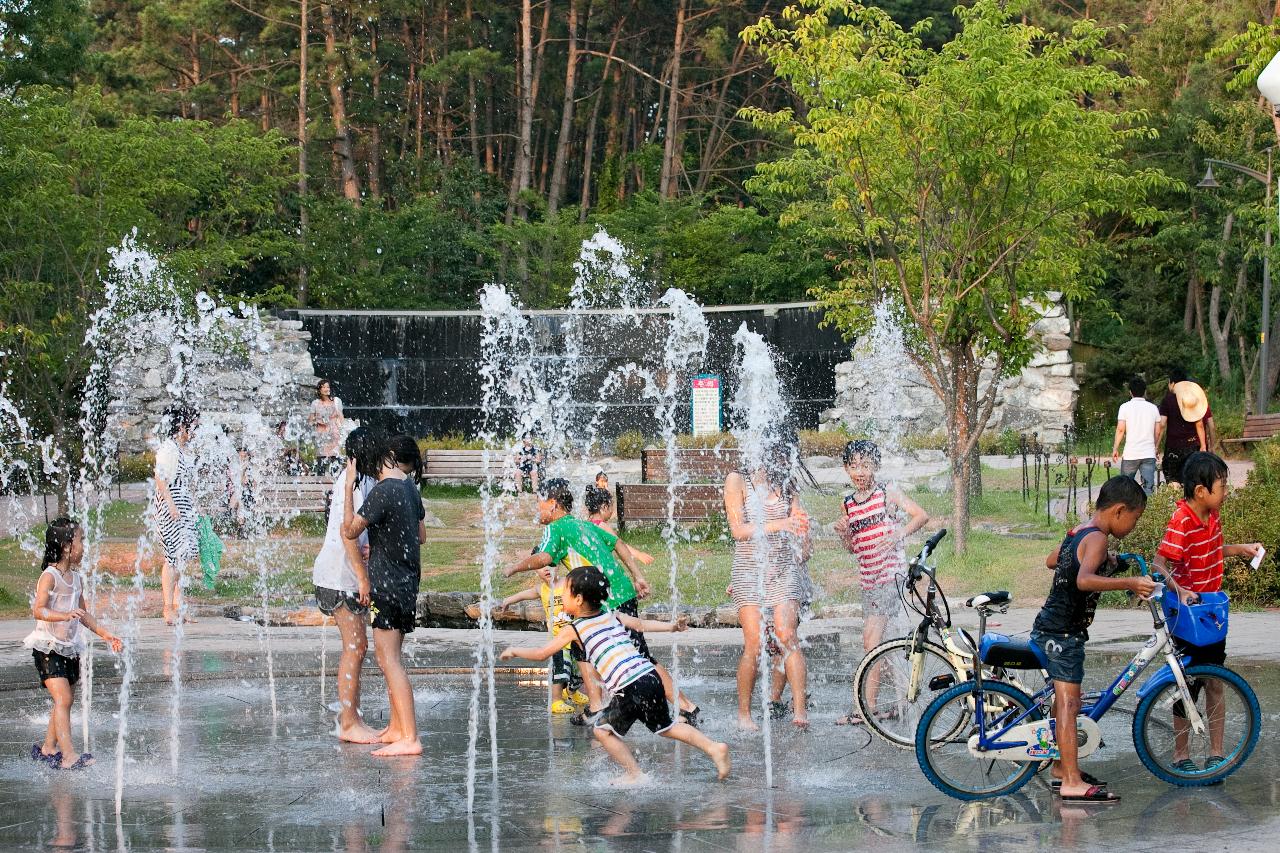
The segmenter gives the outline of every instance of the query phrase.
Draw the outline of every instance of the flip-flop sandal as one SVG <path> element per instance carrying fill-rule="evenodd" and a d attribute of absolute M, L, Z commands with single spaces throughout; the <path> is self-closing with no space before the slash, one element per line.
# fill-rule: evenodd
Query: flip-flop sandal
<path fill-rule="evenodd" d="M 1107 804 L 1118 803 L 1121 799 L 1119 795 L 1110 792 L 1101 786 L 1093 785 L 1084 794 L 1076 795 L 1060 795 L 1061 802 L 1066 803 Z"/>
<path fill-rule="evenodd" d="M 856 712 L 851 711 L 843 717 L 836 720 L 834 724 L 838 726 L 858 726 L 865 725 L 866 721 L 861 715 Z"/>
<path fill-rule="evenodd" d="M 37 762 L 56 766 L 61 764 L 61 751 L 56 752 L 50 756 L 43 753 L 41 745 L 37 743 L 32 746 L 31 756 L 32 760 Z"/>
<path fill-rule="evenodd" d="M 687 724 L 697 729 L 700 721 L 700 707 L 696 706 L 688 711 L 680 710 L 678 716 Z"/>
<path fill-rule="evenodd" d="M 1087 772 L 1082 771 L 1081 774 L 1082 781 L 1092 786 L 1105 787 L 1107 783 Z M 1051 790 L 1056 791 L 1061 788 L 1062 782 L 1060 779 L 1054 778 L 1049 782 Z"/>
<path fill-rule="evenodd" d="M 885 722 L 892 721 L 897 721 L 900 717 L 898 709 L 875 713 L 874 716 L 877 721 Z"/>
<path fill-rule="evenodd" d="M 782 719 L 791 711 L 791 702 L 785 701 L 771 701 L 769 704 L 769 712 L 771 719 Z"/>
<path fill-rule="evenodd" d="M 92 753 L 83 753 L 78 758 L 71 766 L 61 769 L 72 770 L 81 770 L 86 768 L 92 764 L 94 760 Z"/>

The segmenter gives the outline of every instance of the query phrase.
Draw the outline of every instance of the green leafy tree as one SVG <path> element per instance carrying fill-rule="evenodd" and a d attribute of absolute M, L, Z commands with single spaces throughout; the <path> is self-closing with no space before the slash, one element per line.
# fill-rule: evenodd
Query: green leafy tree
<path fill-rule="evenodd" d="M 984 368 L 997 378 L 1016 372 L 1036 354 L 1031 329 L 1042 315 L 1039 306 L 1061 294 L 1074 301 L 1088 298 L 1098 280 L 1102 249 L 1092 227 L 1099 217 L 1117 212 L 1141 221 L 1154 215 L 1145 197 L 1167 180 L 1157 171 L 1132 169 L 1121 159 L 1127 141 L 1150 134 L 1141 116 L 1113 105 L 1142 82 L 1114 70 L 1124 58 L 1106 46 L 1106 30 L 1086 21 L 1059 35 L 1019 22 L 1017 5 L 984 0 L 956 10 L 961 29 L 936 53 L 922 45 L 923 24 L 904 32 L 884 11 L 843 0 L 804 0 L 777 19 L 765 19 L 743 33 L 794 88 L 804 110 L 746 111 L 757 124 L 794 142 L 793 153 L 761 166 L 748 186 L 795 198 L 783 221 L 808 221 L 853 247 L 838 285 L 815 288 L 832 321 L 852 337 L 868 326 L 874 302 L 889 297 L 900 313 L 913 359 L 946 411 L 957 551 L 966 547 L 975 450 L 996 402 L 998 382 L 979 383 Z"/>
<path fill-rule="evenodd" d="M 87 48 L 95 33 L 85 0 L 6 0 L 0 7 L 0 92 L 25 85 L 42 84 L 61 86 L 71 85 L 85 64 Z"/>

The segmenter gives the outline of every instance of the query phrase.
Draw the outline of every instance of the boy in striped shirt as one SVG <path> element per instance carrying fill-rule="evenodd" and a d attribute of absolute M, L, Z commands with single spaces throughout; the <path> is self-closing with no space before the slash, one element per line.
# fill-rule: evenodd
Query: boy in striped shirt
<path fill-rule="evenodd" d="M 716 766 L 718 779 L 724 780 L 730 771 L 731 763 L 727 744 L 712 741 L 689 723 L 673 722 L 663 686 L 653 664 L 633 644 L 629 631 L 671 632 L 688 630 L 687 619 L 682 617 L 674 622 L 647 620 L 602 608 L 609 596 L 609 581 L 597 566 L 583 566 L 569 571 L 563 603 L 564 612 L 573 618 L 571 626 L 540 648 L 509 647 L 499 655 L 503 661 L 519 658 L 542 661 L 574 642 L 613 696 L 594 726 L 594 737 L 623 769 L 622 784 L 635 784 L 645 778 L 632 752 L 623 739 L 634 723 L 640 721 L 651 731 L 694 747 L 708 755 Z"/>
<path fill-rule="evenodd" d="M 1258 543 L 1224 545 L 1220 511 L 1226 492 L 1228 469 L 1224 461 L 1214 454 L 1201 451 L 1191 454 L 1184 463 L 1182 477 L 1184 499 L 1178 503 L 1153 562 L 1153 568 L 1163 574 L 1184 605 L 1197 602 L 1200 593 L 1221 591 L 1225 557 L 1253 558 L 1263 547 Z M 1210 753 L 1205 770 L 1221 762 L 1224 727 L 1221 683 L 1211 680 L 1207 685 L 1206 706 L 1210 722 Z M 1174 636 L 1173 641 L 1180 655 L 1190 657 L 1190 664 L 1225 664 L 1225 640 L 1206 646 L 1195 646 Z M 1181 772 L 1196 772 L 1200 770 L 1189 757 L 1189 723 L 1175 714 L 1175 767 Z"/>

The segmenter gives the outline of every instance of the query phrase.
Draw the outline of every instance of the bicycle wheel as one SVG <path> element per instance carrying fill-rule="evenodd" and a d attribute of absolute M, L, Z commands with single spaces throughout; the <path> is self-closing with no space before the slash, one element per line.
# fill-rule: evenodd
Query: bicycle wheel
<path fill-rule="evenodd" d="M 1176 682 L 1171 682 L 1143 698 L 1136 709 L 1132 729 L 1135 748 L 1141 761 L 1153 775 L 1171 784 L 1188 787 L 1215 784 L 1238 770 L 1249 757 L 1258 742 L 1261 724 L 1259 702 L 1249 684 L 1237 673 L 1218 665 L 1197 665 L 1186 668 L 1186 679 L 1196 709 L 1206 725 L 1206 731 L 1197 735 L 1190 727 Z"/>
<path fill-rule="evenodd" d="M 931 679 L 941 675 L 951 675 L 950 685 L 965 681 L 965 675 L 955 667 L 943 647 L 931 641 L 922 641 L 919 665 L 913 666 L 913 651 L 916 641 L 911 637 L 904 637 L 882 643 L 871 650 L 863 659 L 854 675 L 855 693 L 857 709 L 873 732 L 892 745 L 909 750 L 914 743 L 917 724 L 923 710 L 939 691 L 930 688 Z"/>
<path fill-rule="evenodd" d="M 1040 762 L 1019 762 L 977 757 L 969 751 L 968 741 L 977 731 L 972 710 L 975 697 L 973 684 L 965 683 L 952 688 L 936 697 L 924 711 L 915 737 L 915 747 L 918 764 L 931 783 L 949 796 L 964 800 L 979 800 L 1012 793 L 1020 788 L 1036 773 Z M 1029 696 L 1008 684 L 983 681 L 982 691 L 988 731 L 993 731 L 1029 711 L 1026 721 L 1041 719 L 1042 714 Z"/>

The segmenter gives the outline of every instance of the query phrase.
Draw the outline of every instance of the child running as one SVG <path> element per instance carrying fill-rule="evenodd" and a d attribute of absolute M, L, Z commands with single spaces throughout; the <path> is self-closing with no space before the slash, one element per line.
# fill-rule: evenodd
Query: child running
<path fill-rule="evenodd" d="M 1120 567 L 1107 551 L 1108 537 L 1122 539 L 1131 533 L 1146 508 L 1147 497 L 1140 484 L 1126 475 L 1111 477 L 1100 489 L 1091 521 L 1069 531 L 1057 550 L 1046 559 L 1046 566 L 1055 570 L 1050 592 L 1034 623 L 1029 640 L 1042 650 L 1054 689 L 1054 719 L 1058 731 L 1074 731 L 1081 704 L 1081 684 L 1084 676 L 1085 646 L 1101 592 L 1125 589 L 1145 598 L 1155 590 L 1155 582 L 1148 576 L 1112 577 Z M 1052 787 L 1058 791 L 1063 802 L 1108 804 L 1118 802 L 1121 797 L 1107 790 L 1106 783 L 1080 771 L 1076 737 L 1058 738 L 1059 759 L 1054 763 Z"/>
<path fill-rule="evenodd" d="M 553 637 L 558 636 L 570 622 L 563 610 L 564 578 L 553 581 L 552 573 L 548 567 L 535 570 L 540 581 L 536 588 L 530 587 L 503 599 L 499 607 L 504 610 L 517 602 L 540 599 L 549 633 Z M 553 714 L 572 714 L 578 711 L 577 705 L 588 704 L 589 698 L 577 689 L 582 686 L 582 680 L 568 651 L 562 648 L 551 656 L 553 696 L 549 711 Z"/>
<path fill-rule="evenodd" d="M 423 540 L 425 509 L 417 484 L 406 475 L 387 440 L 377 440 L 370 452 L 377 461 L 378 483 L 369 491 L 358 513 L 353 509 L 357 475 L 355 461 L 347 460 L 342 536 L 353 541 L 367 530 L 370 550 L 368 568 L 375 655 L 386 682 L 391 712 L 389 725 L 379 739 L 386 745 L 371 754 L 380 757 L 418 755 L 423 751 L 417 733 L 413 691 L 402 661 L 403 637 L 415 629 L 416 603 L 421 577 L 420 547 Z"/>
<path fill-rule="evenodd" d="M 866 653 L 881 643 L 890 620 L 901 612 L 900 587 L 908 566 L 902 542 L 928 522 L 929 516 L 923 509 L 895 488 L 887 486 L 876 479 L 881 462 L 881 451 L 874 442 L 865 439 L 847 442 L 843 452 L 844 468 L 853 488 L 843 496 L 845 518 L 835 523 L 837 532 L 845 546 L 858 560 L 864 612 L 863 644 Z M 867 706 L 875 709 L 880 677 L 878 665 L 867 677 Z M 855 695 L 853 708 L 837 725 L 858 725 L 865 722 L 856 709 L 858 705 Z M 897 522 L 903 512 L 907 515 L 907 522 L 900 529 Z M 884 714 L 895 714 L 897 709 L 885 709 Z"/>
<path fill-rule="evenodd" d="M 603 572 L 595 566 L 582 566 L 569 571 L 564 610 L 572 617 L 571 630 L 562 632 L 541 648 L 511 647 L 499 655 L 503 661 L 519 658 L 543 660 L 572 643 L 583 652 L 614 697 L 594 724 L 593 734 L 625 774 L 617 781 L 622 784 L 635 784 L 646 779 L 633 754 L 623 739 L 634 723 L 640 721 L 651 731 L 697 748 L 710 757 L 716 767 L 718 780 L 726 779 L 732 766 L 727 744 L 713 741 L 689 724 L 672 720 L 662 684 L 651 661 L 631 642 L 631 638 L 645 631 L 668 632 L 687 630 L 687 619 L 681 618 L 674 622 L 644 620 L 602 608 L 610 594 L 609 582 Z"/>
<path fill-rule="evenodd" d="M 608 489 L 597 486 L 588 486 L 584 494 L 584 504 L 588 514 L 588 521 L 616 536 L 617 532 L 610 523 L 614 515 L 614 505 L 613 498 Z M 654 562 L 655 558 L 651 555 L 632 546 L 626 545 L 632 557 L 643 565 L 648 566 Z"/>
<path fill-rule="evenodd" d="M 86 611 L 82 592 L 83 578 L 77 569 L 83 556 L 82 530 L 77 523 L 66 517 L 60 517 L 47 526 L 43 560 L 32 609 L 37 627 L 24 639 L 24 646 L 32 651 L 35 666 L 42 684 L 49 692 L 53 703 L 44 743 L 32 745 L 31 758 L 64 769 L 84 769 L 96 761 L 90 753 L 76 754 L 72 741 L 70 713 L 80 672 L 80 655 L 88 646 L 81 626 L 101 637 L 118 654 L 123 648 L 122 641 L 103 627 Z"/>
<path fill-rule="evenodd" d="M 635 566 L 628 547 L 606 528 L 585 522 L 572 515 L 573 495 L 568 480 L 555 477 L 543 484 L 538 506 L 540 523 L 546 526 L 541 544 L 533 555 L 504 570 L 505 576 L 557 564 L 568 570 L 589 565 L 599 567 L 611 584 L 605 607 L 633 617 L 638 617 L 638 598 L 647 596 L 650 590 L 648 582 Z M 700 709 L 683 695 L 677 697 L 669 673 L 654 660 L 642 633 L 633 632 L 631 640 L 645 657 L 653 664 L 669 699 L 679 704 L 681 718 L 696 727 Z M 588 661 L 576 647 L 571 652 L 581 668 L 590 706 L 585 715 L 572 719 L 575 723 L 585 725 L 603 708 L 603 699 L 595 673 Z"/>
<path fill-rule="evenodd" d="M 1153 560 L 1153 568 L 1165 575 L 1184 606 L 1196 603 L 1201 593 L 1221 591 L 1226 557 L 1256 558 L 1262 547 L 1259 543 L 1225 545 L 1219 513 L 1227 491 L 1228 467 L 1221 458 L 1209 452 L 1193 452 L 1185 461 L 1182 471 L 1183 500 L 1179 502 Z M 1174 768 L 1183 774 L 1211 769 L 1225 760 L 1223 746 L 1226 713 L 1223 706 L 1222 682 L 1210 679 L 1206 684 L 1206 708 L 1209 725 L 1209 751 L 1203 769 L 1190 756 L 1190 724 L 1184 714 L 1174 713 Z M 1178 637 L 1172 638 L 1179 655 L 1191 657 L 1188 665 L 1211 664 L 1224 665 L 1226 640 L 1205 646 L 1192 645 Z"/>

